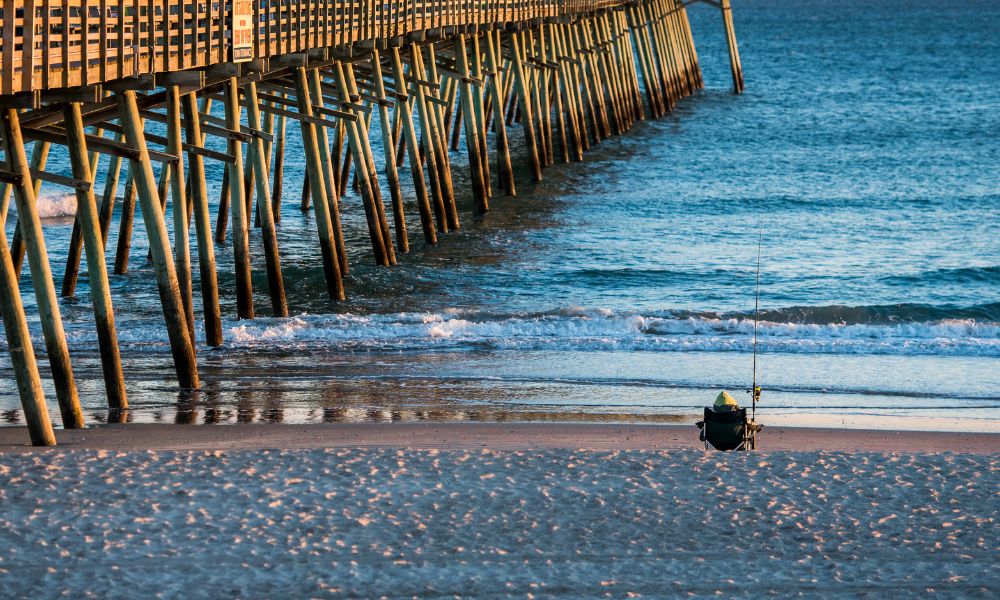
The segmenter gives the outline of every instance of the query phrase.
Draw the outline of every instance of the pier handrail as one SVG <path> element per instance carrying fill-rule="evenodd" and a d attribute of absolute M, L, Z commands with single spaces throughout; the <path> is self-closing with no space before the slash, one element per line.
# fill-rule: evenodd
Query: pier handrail
<path fill-rule="evenodd" d="M 624 0 L 210 0 L 59 0 L 51 1 L 3 0 L 0 15 L 0 95 L 94 85 L 123 78 L 204 67 L 231 61 L 233 6 L 253 11 L 252 58 L 258 59 L 379 39 L 388 39 L 443 27 L 497 25 L 546 17 L 580 14 L 628 3 Z"/>

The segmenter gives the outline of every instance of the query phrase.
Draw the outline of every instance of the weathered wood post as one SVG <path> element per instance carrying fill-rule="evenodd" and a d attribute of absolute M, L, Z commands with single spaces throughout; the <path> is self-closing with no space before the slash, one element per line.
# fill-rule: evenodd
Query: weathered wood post
<path fill-rule="evenodd" d="M 487 68 L 492 78 L 489 88 L 493 118 L 499 175 L 507 195 L 516 196 L 516 191 L 506 129 L 504 122 L 504 93 L 506 81 L 500 68 L 497 56 L 499 52 L 499 41 L 492 31 L 486 33 L 486 54 Z"/>
<path fill-rule="evenodd" d="M 210 346 L 217 347 L 223 344 L 214 245 L 208 202 L 203 157 L 192 150 L 188 155 L 188 163 L 190 175 L 192 206 L 198 248 L 200 281 L 205 327 L 206 343 Z M 185 95 L 181 102 L 184 115 L 185 137 L 191 148 L 203 146 L 204 137 L 201 132 L 200 121 L 196 95 L 192 93 Z"/>
<path fill-rule="evenodd" d="M 492 181 L 487 143 L 487 133 L 484 106 L 485 80 L 482 67 L 483 58 L 480 43 L 480 37 L 477 33 L 472 38 L 472 55 L 474 59 L 471 65 L 471 69 L 474 111 L 477 124 L 477 136 L 480 147 L 479 152 L 482 163 L 482 168 L 486 187 L 487 197 L 492 198 Z"/>
<path fill-rule="evenodd" d="M 51 446 L 56 444 L 56 440 L 45 401 L 26 318 L 23 310 L 17 276 L 11 257 L 4 229 L 0 225 L 0 315 L 3 321 L 8 350 L 12 361 L 15 379 L 26 424 L 32 444 L 36 446 Z"/>
<path fill-rule="evenodd" d="M 105 259 L 104 245 L 94 193 L 93 185 L 85 191 L 77 188 L 77 217 L 81 238 L 85 248 L 90 292 L 95 317 L 99 349 L 108 405 L 112 411 L 123 411 L 128 408 L 128 404 Z M 81 109 L 79 103 L 66 103 L 63 112 L 67 136 L 67 144 L 74 178 L 93 184 L 94 179 L 87 151 Z"/>
<path fill-rule="evenodd" d="M 126 171 L 126 183 L 121 205 L 119 227 L 113 273 L 117 275 L 123 275 L 127 273 L 136 203 L 137 197 L 133 167 L 131 161 Z"/>
<path fill-rule="evenodd" d="M 381 203 L 381 197 L 377 196 L 371 185 L 372 181 L 368 174 L 367 164 L 362 145 L 363 129 L 363 115 L 352 109 L 348 110 L 357 118 L 347 122 L 346 127 L 349 149 L 352 155 L 362 192 L 367 222 L 374 255 L 377 263 L 382 266 L 388 266 L 392 264 L 389 253 L 391 239 L 384 238 L 376 202 Z M 343 102 L 349 103 L 351 98 L 343 65 L 338 61 L 334 66 L 334 72 L 339 96 Z M 346 178 L 346 173 L 342 173 L 342 177 Z"/>
<path fill-rule="evenodd" d="M 436 135 L 434 131 L 434 118 L 429 107 L 424 83 L 421 74 L 423 73 L 421 52 L 418 45 L 414 44 L 410 48 L 411 78 L 416 80 L 413 83 L 413 92 L 422 134 L 424 157 L 427 162 L 429 180 L 431 184 L 437 228 L 442 232 L 448 232 L 448 223 L 445 206 L 448 192 L 439 174 L 438 155 L 436 144 Z M 402 79 L 403 75 L 401 67 L 394 65 L 398 77 Z M 412 150 L 420 152 L 415 146 Z"/>
<path fill-rule="evenodd" d="M 317 226 L 328 296 L 335 300 L 345 300 L 345 295 L 337 249 L 328 203 L 321 201 L 312 203 Z M 308 180 L 312 194 L 315 198 L 324 199 L 327 195 L 315 124 L 308 119 L 299 122 L 306 157 Z M 305 67 L 296 67 L 294 71 L 295 91 L 299 112 L 306 117 L 313 117 L 313 112 L 309 89 L 308 78 Z"/>
<path fill-rule="evenodd" d="M 339 154 L 331 154 L 328 132 L 328 128 L 320 124 L 313 124 L 316 132 L 320 161 L 323 166 L 324 188 L 327 193 L 328 210 L 333 228 L 334 237 L 337 247 L 337 254 L 339 261 L 339 269 L 342 277 L 349 273 L 349 266 L 347 258 L 346 243 L 344 239 L 339 204 L 339 197 L 345 193 L 339 187 L 338 171 Z M 318 69 L 313 69 L 309 72 L 310 98 L 313 106 L 324 108 L 322 78 Z M 302 208 L 308 209 L 308 199 L 304 191 Z"/>
<path fill-rule="evenodd" d="M 178 379 L 181 388 L 198 388 L 199 381 L 193 341 L 190 337 L 180 296 L 178 282 L 171 253 L 167 231 L 157 195 L 155 179 L 151 165 L 134 90 L 125 90 L 116 93 L 121 122 L 125 130 L 127 143 L 136 153 L 135 157 L 130 159 L 136 189 L 142 208 L 142 213 L 154 264 L 160 297 Z"/>
<path fill-rule="evenodd" d="M 487 187 L 489 183 L 484 179 L 484 175 L 480 153 L 481 148 L 478 135 L 478 126 L 476 117 L 472 90 L 466 52 L 465 34 L 460 34 L 455 48 L 458 74 L 461 78 L 459 86 L 461 94 L 461 107 L 465 131 L 466 145 L 470 167 L 472 174 L 472 188 L 479 212 L 485 212 L 489 210 Z"/>
<path fill-rule="evenodd" d="M 383 143 L 386 179 L 389 185 L 393 210 L 395 234 L 398 246 L 403 253 L 409 252 L 409 244 L 403 202 L 395 156 L 395 147 L 392 123 L 389 116 L 388 103 L 384 86 L 380 55 L 377 49 L 373 49 L 371 62 L 372 66 L 372 80 L 378 100 L 378 108 L 381 137 Z"/>
<path fill-rule="evenodd" d="M 23 262 L 25 255 L 25 246 L 22 229 L 19 220 L 16 224 L 10 244 L 10 250 L 14 267 L 19 279 L 23 269 Z M 29 168 L 40 171 L 45 169 L 49 152 L 51 147 L 51 143 L 44 141 L 36 141 L 33 147 Z M 42 183 L 40 179 L 35 179 L 32 183 L 35 198 L 37 199 L 40 193 Z"/>
<path fill-rule="evenodd" d="M 74 219 L 74 224 L 71 234 L 60 295 L 64 297 L 71 297 L 75 295 L 75 290 L 78 280 L 81 257 L 83 250 L 83 236 L 79 214 Z M 101 155 L 96 152 L 89 152 L 87 160 L 90 174 L 95 172 Z M 96 137 L 103 137 L 103 129 L 98 128 L 93 132 Z M 68 125 L 67 121 L 64 125 Z"/>
<path fill-rule="evenodd" d="M 273 315 L 277 317 L 288 317 L 288 311 L 272 207 L 268 177 L 268 162 L 263 142 L 256 134 L 248 147 L 254 168 L 254 180 L 258 203 L 264 247 L 266 269 Z M 255 131 L 261 129 L 261 119 L 256 84 L 250 81 L 244 88 L 247 111 L 248 127 Z"/>
<path fill-rule="evenodd" d="M 84 424 L 59 307 L 37 207 L 35 191 L 20 129 L 17 109 L 4 108 L 0 120 L 0 135 L 3 139 L 5 153 L 10 170 L 18 180 L 14 185 L 14 196 L 18 212 L 18 220 L 30 271 L 51 370 L 64 427 L 69 428 L 83 428 Z"/>
<path fill-rule="evenodd" d="M 169 172 L 172 206 L 174 234 L 174 258 L 180 293 L 190 337 L 194 342 L 194 319 L 188 226 L 187 195 L 182 146 L 181 97 L 179 88 L 175 85 L 171 85 L 166 88 L 167 100 L 167 152 L 176 155 L 180 159 Z"/>
<path fill-rule="evenodd" d="M 237 299 L 237 314 L 239 319 L 254 319 L 249 243 L 249 236 L 244 189 L 243 185 L 244 175 L 242 144 L 238 139 L 230 139 L 228 143 L 229 154 L 236 159 L 228 164 L 229 180 L 229 205 L 233 234 L 233 249 Z M 241 111 L 238 96 L 239 81 L 234 77 L 228 80 L 224 88 L 225 98 L 225 111 L 227 128 L 236 132 L 240 131 Z"/>
<path fill-rule="evenodd" d="M 443 110 L 443 103 L 435 95 L 439 89 L 441 80 L 438 73 L 434 43 L 429 43 L 426 47 L 428 55 L 425 72 L 422 68 L 414 70 L 418 73 L 423 73 L 430 85 L 431 93 L 428 100 L 439 100 L 428 104 L 429 119 L 435 150 L 438 154 L 437 159 L 438 174 L 440 178 L 444 192 L 444 203 L 449 229 L 456 230 L 460 228 L 450 162 L 447 144 Z M 411 50 L 422 61 L 422 53 L 418 45 L 414 45 Z"/>
<path fill-rule="evenodd" d="M 408 100 L 406 81 L 398 48 L 394 46 L 391 50 L 391 58 L 394 86 L 396 90 L 396 115 L 398 115 L 405 144 L 405 149 L 408 153 L 410 170 L 418 205 L 425 242 L 429 244 L 437 244 L 437 238 L 433 220 L 433 216 L 424 180 L 422 162 L 419 150 L 419 144 L 413 124 L 413 117 Z M 432 187 L 436 185 L 436 180 L 431 176 Z M 439 198 L 439 190 L 434 197 Z"/>
<path fill-rule="evenodd" d="M 538 147 L 536 141 L 534 126 L 534 120 L 532 116 L 532 104 L 526 76 L 524 70 L 521 45 L 518 34 L 514 33 L 510 36 L 513 58 L 512 64 L 515 84 L 519 101 L 525 140 L 528 152 L 529 161 L 534 181 L 542 181 L 541 165 Z"/>
<path fill-rule="evenodd" d="M 720 2 L 730 61 L 731 71 L 733 82 L 734 93 L 739 94 L 744 91 L 744 82 L 741 63 L 734 28 L 730 0 L 721 0 Z"/>
<path fill-rule="evenodd" d="M 106 253 L 109 232 L 115 204 L 117 200 L 117 192 L 119 185 L 122 162 L 122 157 L 118 154 L 109 156 L 109 165 L 99 211 L 99 220 L 103 247 Z M 120 133 L 117 137 L 118 143 L 124 143 L 124 134 Z"/>
<path fill-rule="evenodd" d="M 279 224 L 281 220 L 281 207 L 283 192 L 285 146 L 286 126 L 286 117 L 280 114 L 276 129 L 277 140 L 274 146 L 274 156 L 272 166 L 273 171 L 272 192 L 272 201 L 273 219 L 275 224 Z"/>
<path fill-rule="evenodd" d="M 356 170 L 359 180 L 362 175 L 368 176 L 372 203 L 376 214 L 389 264 L 393 265 L 397 263 L 392 236 L 389 228 L 370 141 L 369 125 L 372 114 L 369 110 L 366 114 L 358 114 L 359 118 L 356 124 L 360 143 L 361 157 L 364 161 L 364 170 L 359 163 Z M 352 63 L 338 63 L 338 68 L 334 70 L 339 82 L 339 73 L 344 72 L 346 86 L 347 99 L 360 98 L 360 94 L 354 74 L 354 68 Z M 365 189 L 361 184 L 362 191 Z"/>

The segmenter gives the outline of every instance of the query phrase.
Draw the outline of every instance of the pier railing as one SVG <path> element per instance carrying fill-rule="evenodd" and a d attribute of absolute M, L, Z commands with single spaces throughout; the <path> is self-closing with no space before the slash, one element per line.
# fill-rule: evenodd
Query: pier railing
<path fill-rule="evenodd" d="M 492 25 L 589 12 L 626 3 L 622 0 L 240 0 L 204 2 L 200 0 L 3 0 L 0 15 L 0 96 L 47 89 L 92 85 L 127 77 L 197 68 L 229 61 L 255 59 L 380 39 L 391 39 L 414 32 L 449 27 Z M 249 17 L 250 32 L 234 33 L 234 10 Z M 251 47 L 239 57 L 233 57 L 234 42 L 245 38 Z"/>

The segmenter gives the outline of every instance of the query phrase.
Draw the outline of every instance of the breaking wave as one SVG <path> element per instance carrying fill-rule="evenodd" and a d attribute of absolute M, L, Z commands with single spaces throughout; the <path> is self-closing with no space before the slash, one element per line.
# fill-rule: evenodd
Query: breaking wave
<path fill-rule="evenodd" d="M 61 219 L 75 216 L 76 212 L 77 204 L 75 193 L 49 193 L 43 190 L 37 199 L 37 208 L 40 219 Z M 12 213 L 17 214 L 16 205 L 12 197 L 10 205 Z"/>
<path fill-rule="evenodd" d="M 651 314 L 573 307 L 551 312 L 505 314 L 458 310 L 433 313 L 302 315 L 285 319 L 260 319 L 253 321 L 229 321 L 223 329 L 228 349 L 282 349 L 299 348 L 340 350 L 507 349 L 534 350 L 612 350 L 746 352 L 752 348 L 753 315 L 671 312 Z M 885 311 L 875 311 L 875 322 L 835 321 L 832 314 L 853 315 L 871 312 L 843 307 L 791 308 L 763 314 L 758 330 L 760 346 L 764 352 L 806 353 L 986 356 L 1000 357 L 1000 323 L 969 318 L 885 322 Z M 122 344 L 165 348 L 167 340 L 164 330 L 133 323 L 119 328 Z M 93 342 L 92 333 L 81 328 L 70 334 L 75 346 Z M 970 314 L 993 314 L 997 305 L 966 308 Z"/>

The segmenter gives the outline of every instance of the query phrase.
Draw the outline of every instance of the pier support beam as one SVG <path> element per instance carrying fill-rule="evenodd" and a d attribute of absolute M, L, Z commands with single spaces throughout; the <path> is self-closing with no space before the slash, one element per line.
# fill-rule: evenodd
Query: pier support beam
<path fill-rule="evenodd" d="M 335 300 L 345 300 L 345 294 L 329 208 L 329 204 L 322 201 L 327 195 L 315 123 L 307 120 L 299 121 L 303 142 L 303 147 L 306 160 L 307 172 L 306 176 L 311 190 L 311 195 L 320 200 L 312 203 L 316 219 L 328 296 Z M 295 90 L 299 111 L 302 115 L 313 117 L 313 112 L 309 89 L 308 76 L 304 67 L 294 69 Z"/>
<path fill-rule="evenodd" d="M 526 74 L 524 70 L 521 46 L 518 33 L 514 33 L 510 37 L 513 59 L 511 65 L 513 69 L 515 85 L 518 96 L 525 141 L 527 148 L 529 161 L 534 181 L 542 181 L 541 162 L 534 127 L 534 119 L 532 113 L 532 103 Z"/>
<path fill-rule="evenodd" d="M 190 336 L 180 295 L 178 282 L 152 168 L 134 90 L 116 92 L 118 106 L 128 145 L 138 153 L 138 158 L 130 161 L 154 264 L 158 287 L 169 339 L 179 383 L 182 388 L 198 388 L 199 382 L 194 345 Z"/>
<path fill-rule="evenodd" d="M 495 128 L 495 137 L 499 176 L 507 196 L 516 196 L 516 191 L 503 112 L 505 99 L 504 94 L 506 81 L 500 68 L 498 57 L 500 53 L 499 32 L 487 32 L 485 37 L 486 47 L 486 66 L 492 77 L 488 90 L 490 94 L 493 123 Z M 487 128 L 489 120 L 487 117 Z"/>
<path fill-rule="evenodd" d="M 474 103 L 472 86 L 469 82 L 470 78 L 467 55 L 467 48 L 464 35 L 459 35 L 455 48 L 456 56 L 456 68 L 461 79 L 459 83 L 460 91 L 460 101 L 465 131 L 466 145 L 472 177 L 472 185 L 473 193 L 479 212 L 488 212 L 489 206 L 488 181 L 483 170 L 479 134 L 479 126 Z"/>
<path fill-rule="evenodd" d="M 446 207 L 447 198 L 451 190 L 446 187 L 440 175 L 439 156 L 437 145 L 437 134 L 434 124 L 436 120 L 429 105 L 426 87 L 421 81 L 423 72 L 421 51 L 418 45 L 413 44 L 410 49 L 410 70 L 411 78 L 415 78 L 412 88 L 417 114 L 421 129 L 423 156 L 427 163 L 428 177 L 431 184 L 434 211 L 438 230 L 443 233 L 449 230 Z M 402 78 L 401 65 L 394 65 L 398 77 Z"/>
<path fill-rule="evenodd" d="M 51 446 L 57 443 L 46 404 L 28 327 L 21 300 L 17 274 L 14 267 L 4 229 L 0 225 L 0 315 L 3 321 L 8 351 L 11 358 L 16 382 L 24 417 L 32 444 L 36 446 Z"/>
<path fill-rule="evenodd" d="M 720 0 L 721 9 L 729 54 L 734 93 L 741 94 L 744 90 L 744 83 L 742 69 L 737 42 L 734 29 L 730 0 Z"/>
<path fill-rule="evenodd" d="M 203 157 L 192 150 L 188 155 L 188 160 L 191 202 L 191 209 L 195 225 L 199 259 L 199 269 L 206 342 L 209 346 L 217 347 L 223 344 L 214 244 L 209 210 Z M 199 111 L 195 94 L 191 93 L 182 97 L 182 106 L 185 130 L 185 138 L 192 149 L 203 146 L 204 137 L 201 132 Z"/>
<path fill-rule="evenodd" d="M 392 47 L 390 51 L 394 84 L 398 94 L 397 99 L 396 112 L 398 116 L 410 165 L 411 175 L 417 200 L 425 243 L 430 244 L 437 244 L 437 237 L 434 225 L 432 211 L 423 175 L 423 163 L 420 156 L 419 143 L 413 123 L 413 117 L 405 90 L 407 86 L 398 48 Z M 433 175 L 431 180 L 434 185 Z"/>
<path fill-rule="evenodd" d="M 92 185 L 86 192 L 77 188 L 77 223 L 86 255 L 90 293 L 92 300 L 108 406 L 111 411 L 121 414 L 128 408 L 128 403 L 116 330 L 105 258 L 103 237 L 101 232 L 99 216 Z M 92 164 L 88 156 L 81 110 L 79 103 L 69 103 L 64 106 L 64 119 L 68 141 L 68 150 L 72 167 L 73 177 L 82 181 L 93 182 Z"/>
<path fill-rule="evenodd" d="M 229 207 L 231 215 L 232 227 L 234 266 L 236 279 L 237 313 L 239 319 L 254 319 L 254 313 L 249 244 L 249 237 L 244 180 L 244 170 L 242 144 L 239 140 L 229 139 L 228 153 L 236 159 L 226 167 L 229 174 Z M 241 111 L 238 96 L 238 83 L 236 78 L 230 78 L 225 87 L 225 114 L 227 128 L 233 131 L 240 131 Z"/>
<path fill-rule="evenodd" d="M 364 115 L 351 109 L 358 119 L 346 121 L 347 140 L 361 189 L 373 252 L 378 265 L 389 266 L 394 262 L 391 249 L 391 238 L 387 239 L 382 224 L 382 215 L 379 210 L 381 198 L 377 188 L 372 186 L 373 179 L 369 175 L 365 149 L 363 144 L 367 142 L 367 132 L 364 126 Z M 333 66 L 338 94 L 342 102 L 350 103 L 351 96 L 343 63 L 337 62 Z M 348 177 L 344 170 L 341 174 L 342 182 Z"/>
<path fill-rule="evenodd" d="M 386 178 L 389 185 L 393 210 L 396 244 L 402 253 L 409 253 L 409 241 L 404 211 L 404 207 L 395 157 L 395 144 L 393 136 L 393 129 L 388 110 L 388 104 L 385 91 L 380 56 L 377 49 L 373 49 L 371 62 L 372 66 L 372 79 L 379 102 L 378 107 L 380 131 L 383 144 L 383 152 Z"/>
<path fill-rule="evenodd" d="M 339 262 L 339 267 L 342 277 L 349 275 L 349 266 L 347 258 L 346 243 L 344 238 L 339 206 L 339 198 L 345 193 L 346 183 L 346 174 L 342 183 L 338 177 L 340 150 L 337 143 L 333 144 L 337 151 L 331 155 L 328 127 L 322 125 L 314 124 L 314 128 L 316 133 L 320 160 L 323 167 L 324 184 L 327 194 L 328 210 L 333 228 L 334 237 L 337 247 L 337 254 Z M 311 106 L 324 108 L 322 77 L 318 69 L 314 69 L 308 72 L 309 78 Z M 308 197 L 303 189 L 302 210 L 308 210 Z M 342 130 L 345 126 L 341 123 L 337 130 Z"/>
<path fill-rule="evenodd" d="M 0 117 L 0 135 L 3 139 L 4 148 L 10 170 L 19 180 L 14 186 L 14 196 L 18 211 L 18 221 L 27 257 L 51 370 L 64 427 L 69 428 L 83 428 L 84 424 L 64 330 L 39 216 L 35 191 L 20 129 L 17 109 L 4 108 Z"/>
<path fill-rule="evenodd" d="M 268 162 L 263 141 L 260 137 L 254 136 L 249 148 L 253 166 L 255 186 L 258 200 L 258 213 L 261 223 L 264 246 L 266 268 L 273 313 L 275 317 L 288 317 L 288 311 L 281 267 L 268 178 Z M 252 82 L 243 87 L 246 101 L 249 128 L 255 130 L 261 129 L 261 118 L 258 102 L 256 84 Z"/>
<path fill-rule="evenodd" d="M 190 338 L 194 342 L 194 320 L 188 225 L 189 221 L 185 174 L 182 152 L 181 100 L 180 91 L 177 86 L 168 86 L 167 91 L 167 151 L 181 158 L 171 169 L 168 163 L 162 168 L 169 170 L 168 174 L 171 193 L 174 234 L 174 254 L 180 293 Z"/>

